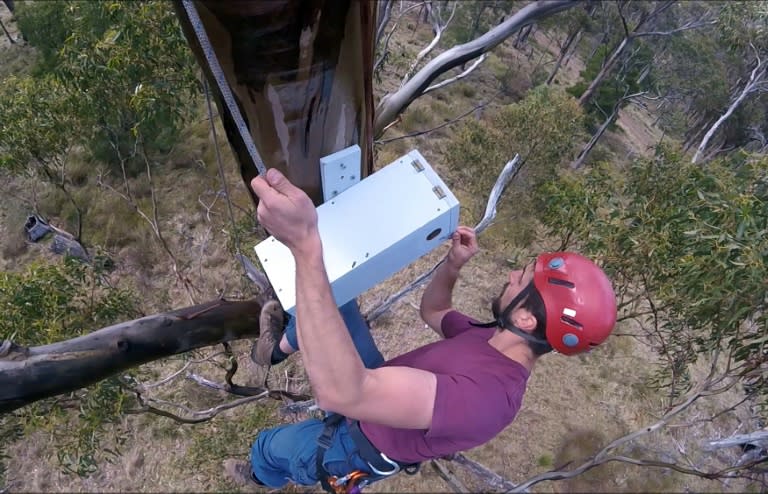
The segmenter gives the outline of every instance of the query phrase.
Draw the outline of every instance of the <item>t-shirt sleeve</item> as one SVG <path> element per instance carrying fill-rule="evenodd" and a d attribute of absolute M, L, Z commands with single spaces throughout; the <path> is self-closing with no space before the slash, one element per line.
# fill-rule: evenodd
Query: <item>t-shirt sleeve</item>
<path fill-rule="evenodd" d="M 441 330 L 445 338 L 451 338 L 471 329 L 477 329 L 469 323 L 477 321 L 464 314 L 454 310 L 445 314 L 441 322 Z"/>

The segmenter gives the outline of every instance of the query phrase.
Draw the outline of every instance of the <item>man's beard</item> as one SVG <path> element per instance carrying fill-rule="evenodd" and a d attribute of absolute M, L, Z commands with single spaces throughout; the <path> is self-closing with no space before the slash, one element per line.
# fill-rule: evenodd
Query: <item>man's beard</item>
<path fill-rule="evenodd" d="M 499 295 L 493 299 L 492 304 L 492 313 L 495 319 L 498 319 L 501 314 L 502 310 L 501 303 L 501 299 L 503 295 L 509 286 L 509 282 L 504 284 Z"/>

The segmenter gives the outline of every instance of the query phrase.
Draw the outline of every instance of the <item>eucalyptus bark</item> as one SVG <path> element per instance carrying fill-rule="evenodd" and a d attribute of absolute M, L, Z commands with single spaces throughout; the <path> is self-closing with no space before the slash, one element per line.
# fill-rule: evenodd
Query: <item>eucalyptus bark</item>
<path fill-rule="evenodd" d="M 170 312 L 121 323 L 72 339 L 43 346 L 27 347 L 17 345 L 7 340 L 0 345 L 0 413 L 8 412 L 41 399 L 77 390 L 128 369 L 161 358 L 233 340 L 259 337 L 259 316 L 262 303 L 261 298 L 247 301 L 234 301 L 218 300 Z"/>
<path fill-rule="evenodd" d="M 298 0 L 247 1 L 195 0 L 199 15 L 256 146 L 266 167 L 279 169 L 319 205 L 323 198 L 319 158 L 356 144 L 363 150 L 361 178 L 372 172 L 372 132 L 373 106 L 372 75 L 375 28 L 375 3 L 349 0 L 305 2 Z M 258 174 L 219 91 L 180 0 L 173 2 L 186 37 L 212 88 L 227 136 L 240 165 L 240 171 L 247 188 L 250 180 Z"/>

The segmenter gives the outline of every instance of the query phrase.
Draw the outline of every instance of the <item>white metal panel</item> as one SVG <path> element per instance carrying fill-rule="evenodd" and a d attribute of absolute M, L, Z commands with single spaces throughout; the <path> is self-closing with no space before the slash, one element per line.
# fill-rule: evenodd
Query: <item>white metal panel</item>
<path fill-rule="evenodd" d="M 351 187 L 317 208 L 319 232 L 323 243 L 325 265 L 336 302 L 340 306 L 382 281 L 441 244 L 458 226 L 459 202 L 418 151 L 412 151 Z M 254 247 L 284 309 L 292 314 L 295 309 L 295 264 L 290 251 L 272 236 Z"/>
<path fill-rule="evenodd" d="M 324 200 L 326 202 L 360 181 L 361 163 L 361 150 L 358 145 L 354 145 L 320 159 L 321 176 Z"/>

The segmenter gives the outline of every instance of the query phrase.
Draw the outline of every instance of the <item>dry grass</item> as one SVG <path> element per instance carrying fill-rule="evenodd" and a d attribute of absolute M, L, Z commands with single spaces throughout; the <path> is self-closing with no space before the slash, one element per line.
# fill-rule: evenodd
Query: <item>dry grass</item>
<path fill-rule="evenodd" d="M 587 357 L 569 358 L 553 355 L 542 358 L 530 380 L 524 406 L 517 420 L 492 442 L 466 454 L 514 482 L 572 461 L 578 462 L 613 439 L 655 421 L 664 397 L 644 386 L 656 356 L 629 337 L 616 337 Z M 118 423 L 105 426 L 104 445 L 120 445 L 121 456 L 112 463 L 102 462 L 97 473 L 84 478 L 62 474 L 56 460 L 57 447 L 51 435 L 37 431 L 7 446 L 7 485 L 15 492 L 173 492 L 234 491 L 222 474 L 219 463 L 226 457 L 246 458 L 258 429 L 297 418 L 279 416 L 277 402 L 247 404 L 199 425 L 180 425 L 166 418 L 149 415 L 127 415 Z M 190 126 L 181 144 L 169 158 L 168 171 L 154 176 L 161 201 L 161 227 L 185 275 L 195 288 L 193 295 L 198 302 L 221 296 L 247 296 L 251 289 L 231 255 L 234 232 L 223 199 L 214 200 L 221 187 L 207 122 L 202 119 Z M 109 247 L 118 264 L 114 280 L 146 294 L 144 310 L 149 313 L 189 304 L 190 294 L 176 282 L 167 257 L 142 222 L 122 201 L 98 190 L 88 181 L 89 232 Z M 526 75 L 547 65 L 555 49 L 552 38 L 536 31 L 534 53 L 526 57 L 506 43 L 475 73 L 462 82 L 419 100 L 385 138 L 434 127 L 473 107 L 501 89 L 508 91 L 497 102 L 515 101 L 531 84 Z M 491 299 L 497 293 L 513 249 L 514 226 L 499 222 L 488 230 L 480 242 L 484 249 L 466 268 L 456 288 L 456 308 L 486 320 Z M 723 490 L 723 486 L 680 475 L 611 464 L 568 482 L 538 484 L 536 492 L 579 492 L 696 491 Z M 436 336 L 419 321 L 417 290 L 374 323 L 372 333 L 386 358 L 435 340 Z M 408 151 L 417 147 L 450 185 L 454 178 L 441 157 L 451 126 L 442 131 L 378 146 L 376 168 L 386 165 Z M 2 203 L 0 264 L 7 270 L 40 254 L 40 248 L 23 248 L 13 236 L 26 209 L 18 200 Z M 698 441 L 734 427 L 735 414 L 692 435 L 682 429 L 657 435 L 638 446 L 637 452 L 674 451 L 679 443 L 692 451 Z M 232 398 L 196 385 L 182 377 L 157 391 L 157 396 L 203 410 Z M 415 476 L 401 475 L 373 485 L 369 492 L 450 492 L 449 486 L 427 465 Z M 445 245 L 366 293 L 360 298 L 364 312 L 438 261 L 445 252 Z M 251 204 L 227 144 L 221 141 L 226 177 L 240 223 L 245 219 Z M 267 377 L 271 386 L 309 392 L 298 356 L 272 369 Z M 232 345 L 241 368 L 235 382 L 259 385 L 266 375 L 247 358 L 250 341 Z M 395 42 L 399 52 L 412 56 L 430 38 L 427 27 L 411 24 Z M 137 372 L 144 381 L 158 380 L 182 367 L 183 360 L 175 358 L 142 366 Z M 651 133 L 632 111 L 623 113 L 620 123 L 633 142 L 623 143 L 641 154 L 645 145 L 632 125 Z M 456 189 L 464 208 L 462 223 L 472 223 L 466 209 L 474 211 L 485 202 L 485 192 Z M 378 92 L 394 89 L 406 66 L 404 60 L 394 60 Z M 223 380 L 222 368 L 209 364 L 196 364 L 193 371 L 217 381 Z M 559 82 L 574 80 L 581 64 L 575 57 L 560 71 Z M 457 476 L 476 492 L 484 488 L 459 468 Z M 257 232 L 241 239 L 244 252 L 254 244 Z M 221 351 L 216 348 L 196 353 L 196 357 Z M 705 406 L 690 413 L 706 414 Z M 9 57 L 7 50 L 0 49 L 0 57 Z"/>

